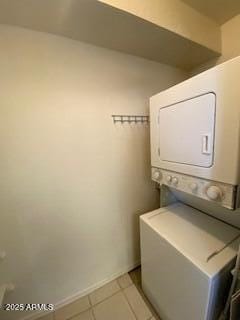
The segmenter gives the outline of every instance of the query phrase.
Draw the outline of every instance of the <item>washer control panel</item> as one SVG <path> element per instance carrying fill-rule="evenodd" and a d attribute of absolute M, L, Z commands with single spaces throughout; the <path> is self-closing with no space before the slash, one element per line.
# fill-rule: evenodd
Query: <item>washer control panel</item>
<path fill-rule="evenodd" d="M 235 209 L 236 187 L 232 185 L 217 182 L 196 177 L 178 173 L 153 167 L 152 170 L 152 179 L 161 185 L 163 184 L 175 189 L 198 197 L 206 200 L 215 202 L 229 209 Z"/>

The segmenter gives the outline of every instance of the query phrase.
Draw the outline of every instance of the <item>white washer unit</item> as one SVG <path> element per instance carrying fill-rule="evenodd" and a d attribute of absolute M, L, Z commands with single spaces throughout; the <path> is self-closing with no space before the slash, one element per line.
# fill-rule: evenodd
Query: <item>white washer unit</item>
<path fill-rule="evenodd" d="M 154 180 L 161 184 L 163 183 L 181 191 L 192 193 L 198 197 L 217 202 L 226 208 L 235 209 L 239 206 L 237 195 L 240 182 L 239 170 L 240 156 L 240 91 L 236 83 L 236 79 L 240 78 L 240 56 L 200 74 L 154 96 L 150 100 L 151 140 L 151 152 L 152 176 Z"/>
<path fill-rule="evenodd" d="M 221 209 L 227 208 L 233 210 L 239 206 L 239 192 L 240 178 L 239 174 L 240 162 L 240 91 L 236 81 L 240 76 L 240 56 L 179 84 L 152 97 L 150 101 L 151 150 L 152 179 L 159 184 L 164 186 L 161 191 L 163 203 L 171 202 L 171 189 L 179 190 L 183 195 L 198 197 L 198 203 L 207 201 Z M 142 277 L 143 289 L 163 320 L 216 320 L 224 305 L 223 301 L 226 296 L 227 285 L 231 278 L 230 270 L 233 266 L 240 238 L 240 230 L 229 225 L 187 205 L 178 203 L 174 205 L 167 206 L 141 216 L 141 243 Z"/>
<path fill-rule="evenodd" d="M 223 302 L 226 295 L 230 278 L 230 271 L 233 266 L 239 240 L 240 230 L 239 230 L 183 204 L 177 204 L 158 209 L 150 213 L 143 215 L 140 220 L 141 234 L 142 283 L 143 289 L 145 293 L 156 309 L 163 320 L 217 320 L 223 307 Z"/>

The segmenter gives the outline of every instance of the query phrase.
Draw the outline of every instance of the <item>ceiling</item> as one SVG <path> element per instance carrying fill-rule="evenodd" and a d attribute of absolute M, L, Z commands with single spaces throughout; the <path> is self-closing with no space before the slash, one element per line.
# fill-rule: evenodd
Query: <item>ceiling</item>
<path fill-rule="evenodd" d="M 90 43 L 99 46 L 119 51 L 183 68 L 189 70 L 209 60 L 219 56 L 219 53 L 212 50 L 161 27 L 123 11 L 95 0 L 10 0 L 0 0 L 0 23 L 5 24 L 14 25 L 39 31 L 46 32 Z"/>
<path fill-rule="evenodd" d="M 222 24 L 224 23 L 233 17 L 239 14 L 240 14 L 240 0 L 182 0 L 182 1 L 198 11 L 216 21 L 217 23 Z"/>

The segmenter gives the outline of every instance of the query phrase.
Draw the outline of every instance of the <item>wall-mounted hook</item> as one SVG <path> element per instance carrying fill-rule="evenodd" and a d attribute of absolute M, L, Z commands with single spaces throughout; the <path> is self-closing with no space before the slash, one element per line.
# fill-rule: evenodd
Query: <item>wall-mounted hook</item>
<path fill-rule="evenodd" d="M 139 123 L 143 124 L 144 123 L 148 123 L 149 121 L 149 116 L 139 115 L 112 115 L 113 120 L 114 124 L 118 122 L 121 122 L 122 124 L 126 122 L 130 124 L 134 122 L 135 124 Z"/>

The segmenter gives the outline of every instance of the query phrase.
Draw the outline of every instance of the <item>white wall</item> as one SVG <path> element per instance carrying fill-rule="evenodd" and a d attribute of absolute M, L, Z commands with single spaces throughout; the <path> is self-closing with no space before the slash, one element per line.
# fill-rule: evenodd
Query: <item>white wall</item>
<path fill-rule="evenodd" d="M 225 61 L 240 55 L 240 39 L 239 35 L 240 27 L 240 14 L 239 14 L 221 26 L 222 40 L 222 55 L 219 60 L 218 63 Z"/>
<path fill-rule="evenodd" d="M 142 213 L 158 207 L 158 194 L 150 178 L 149 126 L 143 125 L 113 125 L 111 114 L 148 114 L 148 97 L 182 80 L 186 76 L 180 70 L 164 65 L 52 35 L 6 26 L 0 26 L 0 141 L 1 149 L 0 172 L 0 249 L 7 250 L 7 258 L 0 266 L 0 283 L 4 281 L 14 281 L 17 290 L 10 295 L 6 302 L 30 303 L 57 303 L 77 294 L 82 294 L 106 280 L 126 271 L 139 262 L 138 216 Z M 5 320 L 19 318 L 19 314 L 9 313 L 0 313 L 0 318 Z"/>
<path fill-rule="evenodd" d="M 240 14 L 239 14 L 225 23 L 221 26 L 222 50 L 222 54 L 219 58 L 211 60 L 208 62 L 194 69 L 189 73 L 192 75 L 194 75 L 206 70 L 216 65 L 240 55 L 240 39 L 239 35 L 240 25 Z"/>

